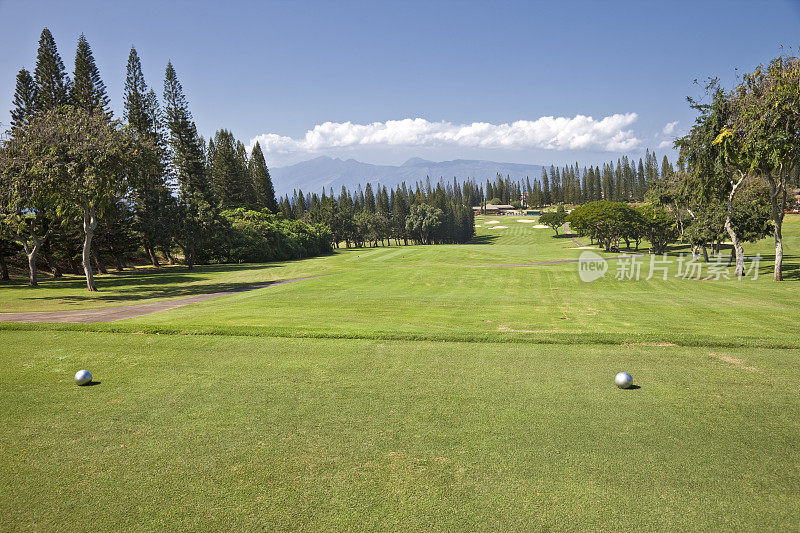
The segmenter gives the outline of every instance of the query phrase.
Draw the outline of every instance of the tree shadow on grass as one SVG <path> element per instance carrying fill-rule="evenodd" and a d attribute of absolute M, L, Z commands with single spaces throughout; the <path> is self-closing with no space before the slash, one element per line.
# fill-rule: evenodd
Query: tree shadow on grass
<path fill-rule="evenodd" d="M 493 244 L 494 241 L 498 239 L 499 236 L 495 235 L 481 235 L 475 236 L 467 243 L 469 244 Z"/>
<path fill-rule="evenodd" d="M 125 302 L 146 299 L 173 298 L 228 291 L 242 291 L 255 285 L 266 282 L 256 280 L 245 282 L 222 282 L 207 278 L 209 273 L 229 272 L 233 273 L 245 271 L 270 269 L 280 265 L 204 265 L 189 271 L 186 267 L 171 267 L 165 270 L 149 268 L 144 272 L 138 271 L 129 271 L 99 276 L 96 281 L 100 292 L 73 294 L 39 294 L 32 288 L 30 294 L 21 298 L 23 300 L 40 301 L 57 300 L 76 303 L 89 301 L 110 302 Z M 40 288 L 59 288 L 79 290 L 85 289 L 85 281 L 81 276 L 67 279 L 51 280 L 40 283 Z"/>

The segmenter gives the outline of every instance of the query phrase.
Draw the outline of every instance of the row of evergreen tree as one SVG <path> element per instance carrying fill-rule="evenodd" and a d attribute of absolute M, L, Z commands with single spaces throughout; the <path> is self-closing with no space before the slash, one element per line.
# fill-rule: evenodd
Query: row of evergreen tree
<path fill-rule="evenodd" d="M 407 244 L 411 242 L 421 244 L 459 244 L 471 240 L 474 234 L 474 214 L 460 184 L 456 180 L 451 184 L 438 183 L 434 188 L 429 182 L 427 188 L 418 182 L 415 188 L 410 188 L 404 183 L 389 191 L 385 186 L 373 188 L 371 182 L 351 193 L 344 185 L 337 197 L 332 188 L 319 194 L 297 191 L 291 199 L 287 196 L 281 199 L 278 210 L 287 218 L 305 219 L 328 226 L 332 232 L 335 244 L 344 243 L 347 247 L 384 244 Z"/>
<path fill-rule="evenodd" d="M 109 187 L 110 205 L 102 211 L 92 247 L 92 257 L 101 271 L 105 270 L 103 258 L 112 257 L 118 268 L 123 268 L 127 259 L 143 251 L 155 267 L 159 265 L 158 252 L 169 262 L 174 262 L 174 250 L 179 248 L 189 268 L 197 261 L 225 260 L 226 239 L 230 240 L 232 208 L 278 211 L 274 190 L 263 153 L 258 143 L 248 156 L 242 143 L 235 140 L 230 132 L 221 129 L 207 145 L 199 134 L 190 112 L 187 99 L 171 61 L 166 66 L 162 101 L 146 83 L 137 50 L 132 46 L 128 59 L 124 90 L 123 121 L 114 121 L 109 98 L 86 37 L 82 34 L 78 40 L 73 77 L 68 75 L 51 32 L 45 27 L 40 36 L 35 68 L 32 72 L 24 68 L 17 73 L 10 130 L 6 132 L 7 145 L 38 120 L 65 120 L 69 113 L 82 112 L 89 116 L 102 117 L 108 124 L 121 129 L 133 144 L 143 149 L 132 150 L 126 172 L 119 176 L 119 186 Z M 64 264 L 77 272 L 80 259 L 81 234 L 79 221 L 63 213 L 58 206 L 64 203 L 56 195 L 40 195 L 35 206 L 30 196 L 13 192 L 12 176 L 4 174 L 0 199 L 0 258 L 6 278 L 5 257 L 24 247 L 32 268 L 31 277 L 35 283 L 35 257 L 41 258 L 57 278 Z M 315 228 L 275 224 L 274 228 L 285 229 L 305 240 L 310 235 L 329 235 Z M 290 249 L 303 250 L 302 246 L 286 246 Z M 321 249 L 316 245 L 304 249 Z"/>
<path fill-rule="evenodd" d="M 666 155 L 663 157 L 660 170 L 655 154 L 647 150 L 644 159 L 640 158 L 637 165 L 632 158 L 625 156 L 617 160 L 616 166 L 612 161 L 601 166 L 584 166 L 582 172 L 578 163 L 560 168 L 551 165 L 549 171 L 543 167 L 541 177 L 532 181 L 528 176 L 523 180 L 514 180 L 509 176 L 497 175 L 494 181 L 486 179 L 485 186 L 471 178 L 461 182 L 455 179 L 450 183 L 441 182 L 435 186 L 449 197 L 456 197 L 467 206 L 481 206 L 487 204 L 513 205 L 517 207 L 543 207 L 560 204 L 578 205 L 602 199 L 621 202 L 642 202 L 647 193 L 660 177 L 670 175 L 674 170 Z M 285 195 L 278 201 L 278 209 L 285 217 L 298 219 L 306 216 L 321 199 L 320 195 L 295 190 L 292 195 Z M 360 184 L 352 194 L 344 188 L 340 198 L 346 193 L 355 203 L 371 213 L 376 212 L 381 192 L 388 196 L 385 187 L 379 188 L 376 194 L 372 185 L 368 182 L 363 189 Z M 433 193 L 434 187 L 429 177 L 424 184 L 418 181 L 415 189 L 427 197 Z M 404 183 L 390 193 L 399 195 L 401 190 L 409 191 Z M 323 191 L 322 195 L 333 196 L 332 192 Z"/>
<path fill-rule="evenodd" d="M 569 204 L 578 205 L 602 199 L 621 202 L 642 202 L 647 192 L 661 175 L 672 172 L 673 168 L 667 157 L 663 158 L 660 171 L 656 155 L 647 150 L 644 159 L 640 158 L 637 165 L 633 158 L 623 157 L 614 162 L 609 162 L 599 166 L 584 166 L 582 170 L 578 163 L 560 168 L 553 166 L 548 169 L 543 168 L 540 179 L 531 181 L 529 177 L 524 180 L 515 181 L 508 177 L 497 176 L 494 181 L 487 180 L 484 189 L 478 188 L 476 197 L 488 204 L 496 203 L 529 207 L 540 207 L 558 204 Z"/>
<path fill-rule="evenodd" d="M 368 183 L 352 192 L 343 186 L 337 197 L 332 189 L 316 194 L 295 190 L 291 196 L 285 195 L 277 203 L 278 210 L 286 218 L 300 220 L 306 219 L 328 225 L 339 242 L 345 242 L 347 246 L 395 240 L 407 242 L 409 235 L 405 223 L 413 205 L 424 204 L 436 206 L 443 213 L 442 228 L 437 235 L 436 242 L 449 243 L 465 242 L 473 237 L 474 222 L 471 207 L 492 204 L 512 205 L 518 207 L 543 207 L 559 204 L 579 205 L 599 200 L 623 202 L 641 202 L 650 188 L 662 177 L 674 173 L 673 166 L 665 155 L 659 168 L 656 155 L 647 150 L 644 159 L 640 158 L 637 165 L 626 156 L 602 166 L 584 166 L 582 172 L 578 164 L 557 168 L 543 169 L 541 179 L 513 180 L 508 176 L 497 175 L 494 181 L 487 180 L 485 186 L 472 179 L 432 184 L 429 177 L 425 183 L 417 182 L 411 189 L 404 183 L 391 190 Z"/>

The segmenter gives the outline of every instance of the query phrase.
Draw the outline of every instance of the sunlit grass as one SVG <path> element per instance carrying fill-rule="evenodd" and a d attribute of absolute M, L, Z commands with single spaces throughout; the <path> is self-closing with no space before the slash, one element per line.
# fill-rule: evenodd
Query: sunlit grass
<path fill-rule="evenodd" d="M 100 295 L 87 294 L 79 279 L 45 282 L 42 288 L 0 287 L 3 312 L 99 307 L 220 290 L 271 280 L 322 274 L 329 276 L 247 292 L 117 323 L 84 325 L 0 324 L 0 429 L 0 530 L 30 530 L 253 530 L 542 530 L 710 530 L 793 529 L 800 519 L 796 503 L 800 460 L 800 337 L 797 332 L 799 219 L 787 221 L 787 282 L 771 283 L 767 260 L 757 281 L 614 280 L 615 258 L 605 279 L 583 284 L 575 262 L 521 267 L 484 266 L 579 258 L 575 243 L 509 217 L 501 220 L 507 229 L 485 230 L 483 222 L 474 245 L 341 250 L 332 256 L 277 264 L 200 267 L 191 274 L 179 268 L 100 277 Z M 622 392 L 612 385 L 615 372 L 628 369 L 641 388 Z M 79 389 L 71 376 L 82 367 L 92 371 L 99 385 Z M 770 241 L 746 246 L 747 254 L 771 254 Z"/>

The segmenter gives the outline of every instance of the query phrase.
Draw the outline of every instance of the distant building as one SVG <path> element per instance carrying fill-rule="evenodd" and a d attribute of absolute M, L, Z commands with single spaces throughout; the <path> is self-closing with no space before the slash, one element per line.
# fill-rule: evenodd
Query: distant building
<path fill-rule="evenodd" d="M 473 207 L 473 209 L 476 213 L 491 214 L 495 215 L 512 214 L 516 209 L 514 206 L 505 204 L 498 205 L 492 204 L 486 204 L 483 208 L 479 206 Z"/>

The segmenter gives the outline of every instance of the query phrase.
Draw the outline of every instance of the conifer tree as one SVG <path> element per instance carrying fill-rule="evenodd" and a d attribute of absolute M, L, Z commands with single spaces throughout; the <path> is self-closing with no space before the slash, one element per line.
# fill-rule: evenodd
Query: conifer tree
<path fill-rule="evenodd" d="M 249 163 L 245 146 L 241 141 L 236 141 L 236 166 L 237 174 L 241 183 L 241 188 L 242 192 L 241 203 L 244 205 L 254 206 L 258 204 L 258 199 L 255 190 L 254 181 L 252 176 L 249 171 Z M 307 204 L 310 205 L 310 195 L 307 199 Z"/>
<path fill-rule="evenodd" d="M 624 177 L 620 158 L 618 159 L 615 172 L 614 173 L 614 190 L 613 195 L 615 200 L 624 202 L 628 200 L 624 196 Z"/>
<path fill-rule="evenodd" d="M 394 199 L 392 202 L 392 231 L 397 243 L 402 239 L 404 244 L 408 244 L 408 236 L 406 231 L 405 220 L 410 213 L 410 209 L 407 191 L 399 187 L 394 194 Z"/>
<path fill-rule="evenodd" d="M 305 197 L 301 189 L 294 194 L 293 211 L 292 209 L 293 218 L 298 219 L 302 219 L 305 215 L 307 211 L 307 205 Z"/>
<path fill-rule="evenodd" d="M 249 161 L 249 172 L 253 181 L 258 206 L 267 208 L 275 214 L 278 210 L 278 206 L 276 201 L 274 188 L 264 156 L 260 144 L 256 142 L 253 148 Z"/>
<path fill-rule="evenodd" d="M 590 180 L 588 174 L 587 167 L 584 166 L 582 174 L 582 181 L 581 188 L 580 203 L 585 203 L 589 201 L 590 195 Z"/>
<path fill-rule="evenodd" d="M 375 213 L 376 207 L 375 196 L 371 184 L 367 183 L 365 187 L 364 194 L 364 208 L 367 212 L 371 213 Z"/>
<path fill-rule="evenodd" d="M 109 108 L 109 99 L 106 93 L 106 88 L 101 78 L 93 56 L 91 48 L 84 34 L 80 35 L 76 53 L 73 80 L 70 92 L 70 100 L 73 105 L 91 112 L 101 112 L 111 119 L 112 113 Z"/>
<path fill-rule="evenodd" d="M 549 179 L 547 171 L 542 167 L 542 178 L 541 178 L 543 186 L 543 199 L 542 197 L 543 206 L 550 205 L 551 203 L 551 196 Z"/>
<path fill-rule="evenodd" d="M 666 178 L 672 174 L 674 170 L 666 155 L 663 158 L 661 168 L 661 178 Z"/>
<path fill-rule="evenodd" d="M 142 70 L 141 63 L 136 49 L 133 46 L 130 51 L 127 66 L 126 79 L 124 89 L 124 108 L 123 117 L 132 128 L 141 135 L 146 135 L 152 131 L 151 119 L 148 115 L 147 103 L 148 95 L 147 91 L 148 89 Z"/>
<path fill-rule="evenodd" d="M 165 119 L 169 132 L 170 166 L 178 182 L 181 219 L 180 241 L 188 267 L 193 268 L 197 253 L 211 237 L 216 221 L 216 211 L 214 198 L 206 171 L 204 150 L 188 107 L 187 100 L 172 64 L 168 62 L 166 69 L 164 91 Z"/>
<path fill-rule="evenodd" d="M 44 28 L 41 34 L 37 56 L 37 61 L 34 73 L 36 89 L 35 98 L 36 112 L 58 108 L 69 103 L 69 93 L 70 81 L 67 75 L 61 58 L 52 35 L 48 28 Z"/>
<path fill-rule="evenodd" d="M 21 127 L 28 123 L 34 114 L 36 107 L 36 86 L 30 72 L 23 68 L 18 73 L 16 79 L 16 85 L 13 102 L 14 108 L 10 111 L 12 128 Z"/>
<path fill-rule="evenodd" d="M 144 249 L 153 266 L 160 266 L 155 249 L 160 246 L 170 258 L 168 251 L 174 231 L 174 198 L 170 192 L 166 182 L 166 142 L 163 129 L 163 118 L 156 94 L 152 89 L 148 90 L 142 71 L 140 59 L 136 51 L 132 46 L 128 59 L 125 86 L 123 118 L 127 121 L 133 135 L 148 142 L 153 149 L 147 154 L 149 157 L 138 162 L 134 171 L 129 177 L 130 196 L 134 217 L 134 226 L 140 232 Z"/>
<path fill-rule="evenodd" d="M 253 181 L 249 171 L 245 149 L 243 144 L 235 139 L 230 131 L 222 129 L 216 132 L 213 142 L 213 151 L 209 151 L 209 159 L 210 177 L 217 197 L 224 206 L 254 206 L 258 204 L 255 194 Z"/>
<path fill-rule="evenodd" d="M 602 183 L 603 199 L 608 200 L 614 200 L 613 191 L 614 193 L 613 180 L 613 169 L 610 164 L 604 164 L 602 176 Z"/>
<path fill-rule="evenodd" d="M 638 163 L 637 180 L 638 189 L 637 192 L 637 200 L 642 200 L 647 189 L 646 175 L 644 165 L 642 159 L 640 158 Z"/>

